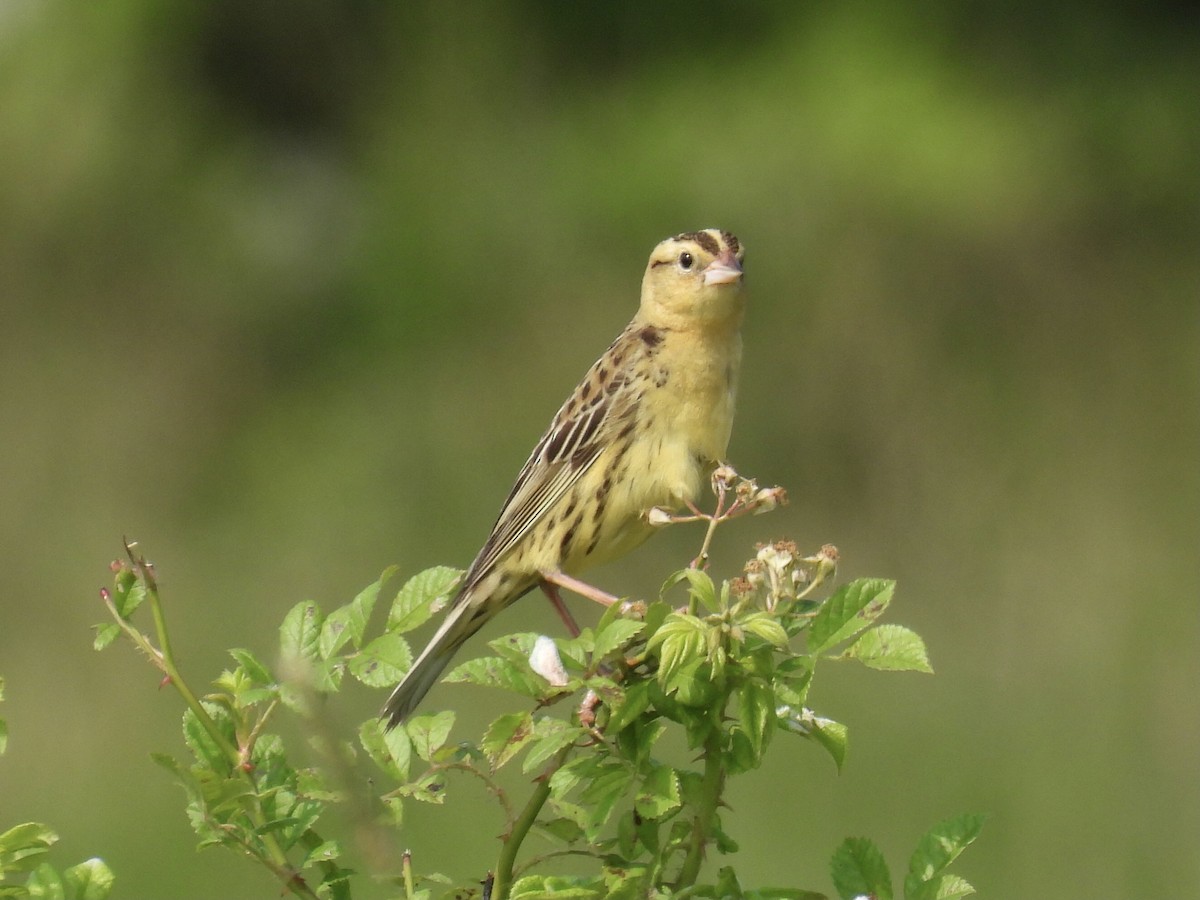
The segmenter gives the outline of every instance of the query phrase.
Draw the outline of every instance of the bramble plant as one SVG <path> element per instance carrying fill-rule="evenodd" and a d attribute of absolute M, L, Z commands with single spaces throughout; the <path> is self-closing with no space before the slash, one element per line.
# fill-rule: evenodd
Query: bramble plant
<path fill-rule="evenodd" d="M 505 823 L 492 859 L 465 881 L 431 873 L 419 874 L 407 851 L 385 876 L 399 897 L 570 898 L 817 898 L 823 895 L 794 887 L 747 889 L 731 864 L 706 869 L 705 860 L 738 850 L 723 800 L 729 779 L 757 770 L 779 732 L 818 743 L 841 768 L 847 747 L 847 728 L 812 711 L 809 699 L 818 662 L 848 659 L 883 670 L 931 671 L 922 639 L 902 626 L 877 623 L 893 599 L 892 581 L 861 578 L 819 599 L 836 571 L 837 551 L 831 545 L 805 557 L 788 541 L 761 545 L 740 576 L 718 584 L 703 568 L 716 525 L 737 515 L 773 508 L 783 495 L 726 472 L 714 484 L 719 506 L 709 522 L 701 553 L 691 566 L 670 576 L 654 600 L 612 605 L 596 625 L 567 640 L 520 633 L 490 642 L 492 654 L 460 664 L 445 681 L 503 689 L 516 701 L 473 742 L 453 735 L 454 711 L 419 714 L 389 732 L 378 717 L 364 722 L 351 742 L 318 714 L 319 699 L 340 691 L 347 675 L 371 688 L 392 688 L 413 662 L 407 636 L 451 600 L 461 572 L 440 566 L 410 577 L 393 596 L 382 634 L 368 636 L 372 612 L 396 573 L 391 568 L 347 604 L 326 614 L 310 600 L 291 608 L 280 627 L 280 665 L 275 673 L 244 648 L 230 651 L 233 662 L 203 698 L 196 695 L 177 670 L 152 566 L 129 544 L 127 562 L 114 563 L 115 586 L 102 594 L 114 621 L 97 627 L 97 650 L 123 634 L 159 668 L 186 703 L 182 731 L 191 760 L 154 756 L 186 788 L 188 816 L 203 846 L 225 846 L 266 866 L 293 896 L 346 899 L 362 876 L 343 865 L 344 843 L 320 835 L 317 822 L 336 804 L 351 807 L 356 845 L 362 857 L 382 869 L 387 846 L 403 846 L 404 810 L 409 803 L 443 803 L 454 775 L 477 778 L 495 799 Z M 946 869 L 980 832 L 982 816 L 964 815 L 939 824 L 919 840 L 902 885 L 906 900 L 945 900 L 974 893 L 969 883 Z M 872 841 L 851 837 L 838 846 L 831 860 L 832 882 L 840 898 L 893 898 L 890 870 Z M 327 762 L 321 769 L 297 766 L 282 739 L 267 727 L 284 711 L 298 716 Z M 695 755 L 694 765 L 670 765 L 655 755 L 656 743 L 673 732 Z M 533 782 L 519 798 L 497 780 L 499 769 L 516 766 Z M 555 874 L 553 861 L 567 855 L 592 861 L 584 874 Z M 381 785 L 356 773 L 363 753 L 388 781 Z M 135 626 L 132 616 L 145 603 L 152 612 L 154 636 Z M 531 856 L 525 840 L 535 831 L 555 849 Z M 379 788 L 364 800 L 364 782 Z"/>

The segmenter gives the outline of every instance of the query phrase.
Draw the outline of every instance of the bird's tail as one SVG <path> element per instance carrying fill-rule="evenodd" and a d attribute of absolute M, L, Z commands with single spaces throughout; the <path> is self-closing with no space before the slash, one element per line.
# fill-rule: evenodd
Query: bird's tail
<path fill-rule="evenodd" d="M 438 680 L 458 649 L 493 616 L 527 590 L 527 584 L 518 593 L 510 590 L 495 591 L 495 585 L 488 585 L 493 589 L 484 593 L 485 587 L 477 582 L 465 587 L 451 603 L 445 619 L 406 675 L 387 700 L 380 714 L 389 730 L 409 717 L 426 694 Z"/>

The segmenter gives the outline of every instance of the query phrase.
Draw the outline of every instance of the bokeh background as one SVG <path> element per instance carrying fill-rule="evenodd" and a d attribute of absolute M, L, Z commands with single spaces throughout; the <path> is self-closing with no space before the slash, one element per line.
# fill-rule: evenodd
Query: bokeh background
<path fill-rule="evenodd" d="M 826 860 L 845 834 L 873 835 L 898 871 L 923 828 L 960 810 L 991 813 L 983 838 L 959 868 L 988 898 L 1200 896 L 1200 565 L 1200 21 L 1188 5 L 793 3 L 336 2 L 165 4 L 151 0 L 30 0 L 0 4 L 0 540 L 8 562 L 0 593 L 0 672 L 7 680 L 10 751 L 0 762 L 0 828 L 34 818 L 62 832 L 60 863 L 102 854 L 118 872 L 118 897 L 277 897 L 268 875 L 217 850 L 196 854 L 178 790 L 149 759 L 150 750 L 180 751 L 178 700 L 126 646 L 95 655 L 88 626 L 103 617 L 97 593 L 128 534 L 157 562 L 184 671 L 202 685 L 239 645 L 273 659 L 278 621 L 296 600 L 342 603 L 389 565 L 468 564 L 528 450 L 575 380 L 631 315 L 648 250 L 667 234 L 714 225 L 735 231 L 749 248 L 748 350 L 732 458 L 741 471 L 791 489 L 791 507 L 722 532 L 716 571 L 733 572 L 757 540 L 780 536 L 841 547 L 844 577 L 887 575 L 901 584 L 891 616 L 927 638 L 937 674 L 898 676 L 835 668 L 818 681 L 817 708 L 851 726 L 851 755 L 840 777 L 817 749 L 797 741 L 735 791 L 732 824 L 744 881 L 829 888 Z M 479 875 L 491 860 L 496 815 L 470 784 L 436 817 L 415 816 L 403 838 L 423 867 Z M 647 593 L 695 548 L 699 534 L 673 532 L 596 577 L 616 590 Z M 554 627 L 548 606 L 523 602 L 488 632 Z M 479 720 L 498 697 L 446 686 L 431 695 Z M 338 725 L 348 729 L 382 700 L 361 687 L 338 697 Z"/>

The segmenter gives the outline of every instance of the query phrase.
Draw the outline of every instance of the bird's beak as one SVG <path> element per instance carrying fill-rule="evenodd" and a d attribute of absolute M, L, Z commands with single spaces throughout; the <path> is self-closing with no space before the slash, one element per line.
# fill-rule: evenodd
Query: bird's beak
<path fill-rule="evenodd" d="M 726 250 L 705 268 L 703 278 L 705 285 L 718 285 L 735 283 L 743 277 L 743 271 L 741 266 L 733 252 Z"/>

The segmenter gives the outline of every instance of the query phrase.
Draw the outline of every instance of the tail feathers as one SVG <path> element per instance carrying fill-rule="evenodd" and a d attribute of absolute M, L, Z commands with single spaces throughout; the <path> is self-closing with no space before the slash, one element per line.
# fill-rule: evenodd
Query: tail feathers
<path fill-rule="evenodd" d="M 438 630 L 386 702 L 380 714 L 389 730 L 409 717 L 423 698 L 438 680 L 458 649 L 484 622 L 475 620 L 474 611 L 469 597 L 464 594 L 454 601 L 448 614 Z"/>

